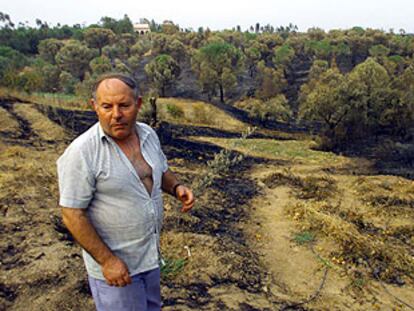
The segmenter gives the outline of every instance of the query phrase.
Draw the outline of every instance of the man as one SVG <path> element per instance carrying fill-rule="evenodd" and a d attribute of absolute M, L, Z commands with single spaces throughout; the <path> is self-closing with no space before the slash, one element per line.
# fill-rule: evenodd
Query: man
<path fill-rule="evenodd" d="M 111 74 L 102 77 L 96 82 L 91 102 L 100 121 L 72 142 L 57 162 L 59 179 L 60 201 L 64 223 L 83 249 L 83 255 L 94 300 L 98 311 L 130 311 L 161 310 L 160 290 L 159 247 L 159 238 L 163 214 L 162 190 L 174 196 L 182 202 L 182 211 L 187 212 L 193 207 L 194 199 L 191 189 L 181 185 L 170 170 L 156 134 L 148 125 L 136 122 L 137 113 L 142 105 L 135 82 L 131 77 L 121 74 Z"/>

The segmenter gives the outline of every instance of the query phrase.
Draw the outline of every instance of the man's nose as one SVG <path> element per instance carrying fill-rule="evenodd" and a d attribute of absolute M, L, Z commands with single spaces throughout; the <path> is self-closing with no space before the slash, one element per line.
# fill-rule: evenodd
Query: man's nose
<path fill-rule="evenodd" d="M 118 119 L 122 117 L 122 113 L 120 108 L 116 106 L 113 109 L 113 118 Z"/>

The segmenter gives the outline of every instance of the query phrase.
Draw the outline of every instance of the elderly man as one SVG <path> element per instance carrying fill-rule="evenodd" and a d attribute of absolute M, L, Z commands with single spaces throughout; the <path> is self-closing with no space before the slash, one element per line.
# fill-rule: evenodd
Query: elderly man
<path fill-rule="evenodd" d="M 72 142 L 57 162 L 59 179 L 60 201 L 64 223 L 82 247 L 84 259 L 94 300 L 98 311 L 130 311 L 161 310 L 160 287 L 160 268 L 159 236 L 161 228 L 163 213 L 162 190 L 174 196 L 182 202 L 182 211 L 187 212 L 193 207 L 194 198 L 191 190 L 181 184 L 170 170 L 156 134 L 149 126 L 135 121 L 141 105 L 136 83 L 131 77 L 121 74 L 110 74 L 102 77 L 96 82 L 91 102 L 100 121 Z"/>

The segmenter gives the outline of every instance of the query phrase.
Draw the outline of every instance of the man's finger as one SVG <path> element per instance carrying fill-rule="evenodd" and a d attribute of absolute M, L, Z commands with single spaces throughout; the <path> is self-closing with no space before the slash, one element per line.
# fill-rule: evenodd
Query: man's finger
<path fill-rule="evenodd" d="M 185 202 L 187 205 L 194 201 L 194 197 L 192 192 L 191 191 L 187 191 L 186 199 Z"/>
<path fill-rule="evenodd" d="M 124 276 L 123 280 L 124 280 L 125 285 L 128 285 L 132 283 L 132 280 L 130 276 L 129 277 L 129 273 L 128 275 Z"/>

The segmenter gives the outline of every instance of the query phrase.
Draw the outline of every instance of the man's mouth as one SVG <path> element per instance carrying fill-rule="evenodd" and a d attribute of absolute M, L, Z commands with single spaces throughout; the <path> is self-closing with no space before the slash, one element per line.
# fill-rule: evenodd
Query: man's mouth
<path fill-rule="evenodd" d="M 116 128 L 122 128 L 126 127 L 127 124 L 123 123 L 119 123 L 115 124 L 112 124 L 111 127 Z"/>

